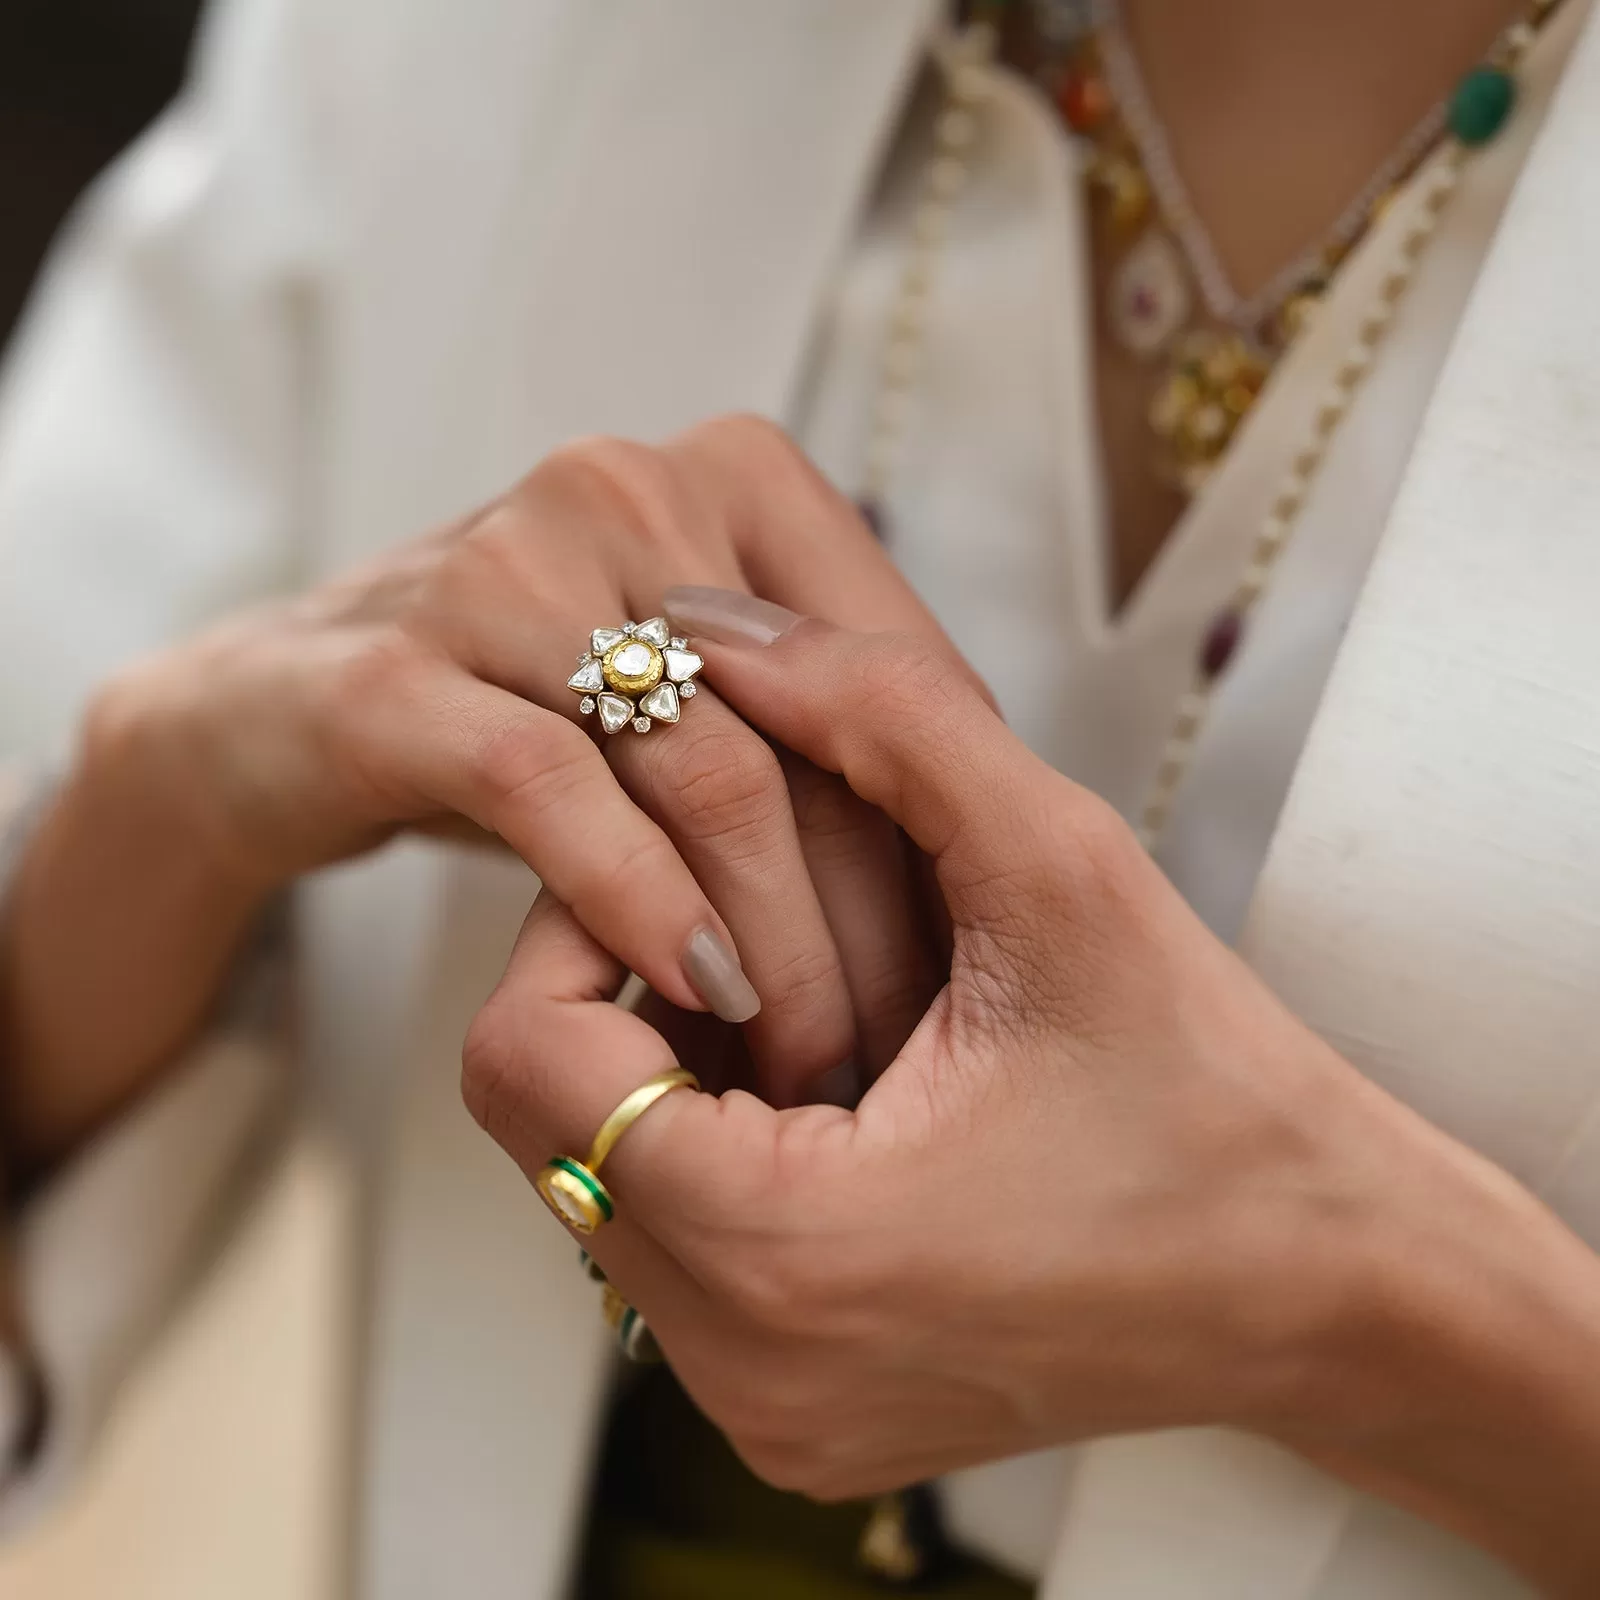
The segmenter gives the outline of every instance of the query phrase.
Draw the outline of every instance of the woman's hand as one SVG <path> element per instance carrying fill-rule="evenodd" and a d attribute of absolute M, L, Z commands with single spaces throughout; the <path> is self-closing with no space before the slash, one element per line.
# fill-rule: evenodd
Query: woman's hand
<path fill-rule="evenodd" d="M 600 439 L 563 449 L 487 508 L 302 597 L 241 615 L 122 674 L 91 710 L 81 756 L 19 876 L 0 952 L 0 1123 L 10 1128 L 24 1166 L 53 1156 L 171 1055 L 202 1017 L 255 905 L 302 871 L 364 851 L 404 827 L 495 833 L 524 858 L 591 933 L 672 1002 L 745 1023 L 762 1090 L 781 1102 L 803 1100 L 822 1076 L 850 1059 L 870 1071 L 892 1057 L 931 994 L 900 837 L 833 777 L 779 755 L 710 692 L 697 696 L 678 725 L 596 741 L 567 682 L 593 628 L 654 615 L 672 582 L 748 587 L 848 622 L 876 614 L 951 649 L 858 517 L 772 425 L 744 417 L 707 424 L 659 449 Z"/>
<path fill-rule="evenodd" d="M 1290 1016 L 1196 920 L 1112 812 L 1029 755 L 936 649 L 908 636 L 859 637 L 810 622 L 757 649 L 708 648 L 709 674 L 732 705 L 900 822 L 932 860 L 955 933 L 948 982 L 906 1046 L 853 1113 L 828 1106 L 777 1112 L 743 1094 L 668 1096 L 627 1134 L 605 1171 L 619 1214 L 590 1245 L 616 1286 L 644 1313 L 686 1386 L 756 1470 L 776 1483 L 825 1497 L 855 1496 L 1086 1434 L 1193 1424 L 1233 1423 L 1276 1436 L 1359 1482 L 1464 1529 L 1570 1593 L 1593 1593 L 1600 1560 L 1591 1511 L 1600 1483 L 1600 1290 L 1594 1258 L 1517 1185 L 1376 1090 Z M 601 1118 L 641 1079 L 674 1063 L 665 1039 L 607 1001 L 618 965 L 550 896 L 535 905 L 505 980 L 478 1020 L 465 1050 L 467 1103 L 531 1176 L 555 1152 L 582 1153 Z M 744 631 L 752 646 L 778 631 L 766 609 Z"/>

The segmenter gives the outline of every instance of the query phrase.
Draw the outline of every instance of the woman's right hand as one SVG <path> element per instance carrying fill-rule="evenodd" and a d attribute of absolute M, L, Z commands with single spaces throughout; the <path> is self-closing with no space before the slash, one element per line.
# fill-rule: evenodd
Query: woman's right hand
<path fill-rule="evenodd" d="M 869 1070 L 891 1058 L 931 994 L 900 837 L 835 778 L 781 758 L 710 692 L 698 696 L 679 724 L 641 737 L 626 729 L 598 747 L 566 682 L 592 628 L 656 614 L 668 585 L 703 584 L 744 590 L 848 624 L 871 619 L 949 644 L 858 518 L 775 427 L 743 417 L 704 425 L 658 450 L 604 439 L 567 447 L 482 510 L 301 597 L 246 613 L 129 671 L 104 694 L 92 719 L 90 741 L 151 768 L 220 860 L 264 889 L 374 846 L 401 828 L 484 829 L 515 849 L 593 936 L 674 1004 L 744 1023 L 765 1003 L 747 1034 L 764 1089 L 780 1101 L 802 1098 L 817 1078 L 854 1056 Z"/>

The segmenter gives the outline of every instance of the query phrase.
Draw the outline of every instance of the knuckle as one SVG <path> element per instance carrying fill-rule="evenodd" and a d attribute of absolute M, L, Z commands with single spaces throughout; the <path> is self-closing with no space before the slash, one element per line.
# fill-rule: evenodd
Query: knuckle
<path fill-rule="evenodd" d="M 490 513 L 483 522 L 464 534 L 438 560 L 407 603 L 405 618 L 408 627 L 452 656 L 474 655 L 486 606 L 493 607 L 496 597 L 511 593 L 532 599 L 537 593 L 535 562 L 536 536 L 521 513 L 508 509 Z"/>
<path fill-rule="evenodd" d="M 725 491 L 730 484 L 759 489 L 764 495 L 780 497 L 789 505 L 823 519 L 845 514 L 854 519 L 853 511 L 790 435 L 770 418 L 751 413 L 729 413 L 706 420 L 687 431 L 671 448 L 685 460 L 698 478 L 715 474 Z M 808 518 L 799 516 L 795 524 L 802 527 Z"/>
<path fill-rule="evenodd" d="M 536 543 L 537 529 L 526 507 L 511 497 L 501 497 L 459 534 L 435 567 L 435 590 L 449 594 L 465 589 L 480 593 L 484 582 L 512 573 L 521 574 L 528 550 Z"/>
<path fill-rule="evenodd" d="M 477 1123 L 491 1137 L 498 1138 L 506 1122 L 506 1109 L 510 1105 L 517 1064 L 516 1036 L 503 1004 L 492 998 L 480 1010 L 470 1026 L 463 1042 L 461 1088 L 464 1105 Z"/>
<path fill-rule="evenodd" d="M 780 1239 L 769 1237 L 759 1240 L 759 1248 L 743 1251 L 736 1267 L 731 1262 L 724 1288 L 728 1298 L 750 1324 L 761 1330 L 785 1334 L 797 1333 L 806 1290 L 804 1270 L 798 1265 L 793 1251 Z"/>
<path fill-rule="evenodd" d="M 859 657 L 856 668 L 861 693 L 877 716 L 935 724 L 944 716 L 974 698 L 974 690 L 948 655 L 930 640 L 912 634 L 898 633 L 868 636 L 857 647 Z"/>
<path fill-rule="evenodd" d="M 381 627 L 362 631 L 337 657 L 324 683 L 324 708 L 329 722 L 335 726 L 366 723 L 376 705 L 405 700 L 416 683 L 422 659 L 414 643 L 397 628 Z"/>
<path fill-rule="evenodd" d="M 737 456 L 748 463 L 774 465 L 786 470 L 810 466 L 798 445 L 780 425 L 768 418 L 752 412 L 733 412 L 719 415 L 697 424 L 685 436 L 686 444 L 716 456 Z"/>
<path fill-rule="evenodd" d="M 770 831 L 788 802 L 787 790 L 777 757 L 763 741 L 742 728 L 730 725 L 680 730 L 680 737 L 665 742 L 660 758 L 662 789 L 677 825 L 694 841 L 747 838 Z"/>
<path fill-rule="evenodd" d="M 660 539 L 672 536 L 681 525 L 681 492 L 671 462 L 662 451 L 640 443 L 611 436 L 592 436 L 573 441 L 553 452 L 530 474 L 529 485 L 576 498 L 628 534 L 641 539 Z"/>
<path fill-rule="evenodd" d="M 839 1324 L 850 1319 L 856 1300 L 856 1286 L 848 1269 L 840 1270 L 830 1241 L 819 1239 L 781 1238 L 768 1233 L 755 1248 L 739 1252 L 738 1263 L 722 1267 L 721 1292 L 750 1326 L 767 1335 L 788 1339 L 829 1340 Z"/>
<path fill-rule="evenodd" d="M 1041 867 L 1054 880 L 1058 895 L 1063 886 L 1081 909 L 1103 910 L 1128 903 L 1137 892 L 1135 886 L 1138 876 L 1149 868 L 1147 860 L 1131 829 L 1115 810 L 1098 796 L 1061 778 L 1055 796 L 1058 814 L 1064 824 L 1054 830 L 1056 845 L 1042 860 Z"/>

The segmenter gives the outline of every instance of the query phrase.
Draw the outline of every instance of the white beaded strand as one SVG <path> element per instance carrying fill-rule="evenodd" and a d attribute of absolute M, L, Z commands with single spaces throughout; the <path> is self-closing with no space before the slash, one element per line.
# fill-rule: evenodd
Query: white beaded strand
<path fill-rule="evenodd" d="M 947 235 L 950 216 L 964 189 L 970 173 L 970 149 L 977 133 L 976 111 L 989 89 L 988 67 L 998 43 L 993 26 L 979 22 L 966 27 L 941 63 L 945 76 L 945 103 L 934 122 L 933 149 L 923 174 L 913 214 L 911 243 L 888 318 L 888 332 L 868 429 L 859 499 L 870 517 L 881 515 L 910 409 L 910 397 L 920 374 L 924 352 L 927 304 L 937 278 L 938 259 Z"/>
<path fill-rule="evenodd" d="M 1339 364 L 1326 397 L 1314 413 L 1308 438 L 1292 458 L 1290 468 L 1260 527 L 1249 558 L 1223 615 L 1242 633 L 1268 587 L 1332 441 L 1374 363 L 1375 356 L 1392 325 L 1396 307 L 1413 280 L 1418 262 L 1457 186 L 1467 152 L 1459 142 L 1451 141 L 1426 179 L 1426 187 L 1417 198 L 1416 218 L 1401 237 L 1397 260 L 1381 280 L 1374 301 L 1358 325 L 1358 334 Z M 1210 671 L 1201 663 L 1173 718 L 1151 790 L 1138 818 L 1137 833 L 1147 851 L 1155 851 L 1192 762 L 1201 735 L 1208 721 L 1221 670 Z"/>
<path fill-rule="evenodd" d="M 881 514 L 922 359 L 927 307 L 952 211 L 970 176 L 970 148 L 977 134 L 976 112 L 988 92 L 997 37 L 991 24 L 970 23 L 941 62 L 946 81 L 946 103 L 934 122 L 934 141 L 913 214 L 911 244 L 892 305 L 867 440 L 860 499 L 869 516 Z M 1421 181 L 1413 219 L 1401 237 L 1396 258 L 1381 280 L 1308 431 L 1264 517 L 1223 617 L 1237 630 L 1227 655 L 1234 654 L 1250 617 L 1266 593 L 1335 436 L 1370 371 L 1423 254 L 1456 191 L 1469 151 L 1451 136 Z M 1226 665 L 1202 662 L 1175 710 L 1152 786 L 1139 815 L 1136 832 L 1147 851 L 1156 850 L 1211 713 L 1216 688 Z M 1519 62 L 1537 34 L 1533 22 L 1507 29 L 1491 59 L 1508 70 Z M 1560 0 L 1531 0 L 1530 14 L 1536 24 Z"/>

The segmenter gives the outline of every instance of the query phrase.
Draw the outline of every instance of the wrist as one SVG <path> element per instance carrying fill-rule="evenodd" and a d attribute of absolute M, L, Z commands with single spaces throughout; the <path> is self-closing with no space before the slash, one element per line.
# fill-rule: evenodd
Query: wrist
<path fill-rule="evenodd" d="M 1325 1316 L 1282 1422 L 1266 1430 L 1348 1481 L 1443 1525 L 1523 1571 L 1554 1595 L 1600 1593 L 1600 1539 L 1594 1531 L 1593 1508 L 1600 1500 L 1600 1260 L 1512 1178 L 1393 1103 L 1391 1115 L 1350 1174 L 1322 1255 Z"/>
<path fill-rule="evenodd" d="M 0 920 L 0 1139 L 20 1181 L 55 1162 L 153 1079 L 201 1029 L 231 971 L 233 959 L 274 889 L 272 880 L 231 849 L 226 834 L 174 777 L 163 730 L 121 682 L 103 694 L 85 720 L 76 757 L 17 859 Z"/>
<path fill-rule="evenodd" d="M 231 720 L 209 705 L 211 673 L 176 652 L 131 667 L 102 688 L 85 714 L 76 756 L 64 785 L 63 800 L 119 835 L 128 847 L 142 846 L 163 856 L 181 875 L 188 898 L 207 901 L 220 914 L 230 910 L 252 914 L 296 875 L 255 846 L 232 801 L 224 739 L 217 735 Z"/>

